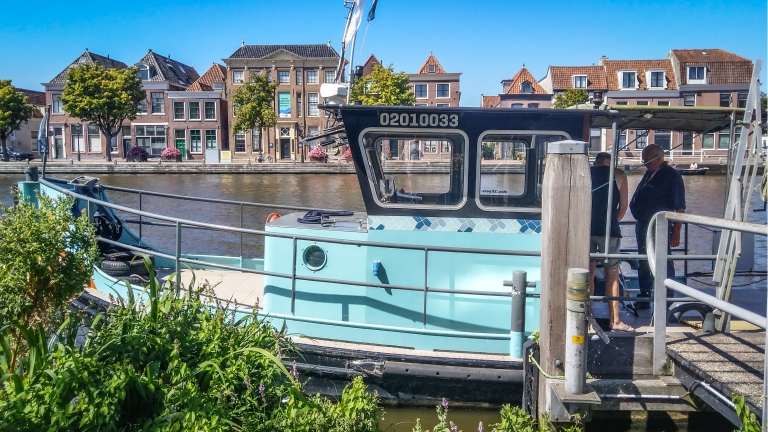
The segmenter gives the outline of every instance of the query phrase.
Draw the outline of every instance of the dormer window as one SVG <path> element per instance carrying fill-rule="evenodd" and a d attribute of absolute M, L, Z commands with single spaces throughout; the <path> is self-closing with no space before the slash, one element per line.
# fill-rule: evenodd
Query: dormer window
<path fill-rule="evenodd" d="M 621 85 L 622 90 L 637 90 L 637 80 L 636 71 L 618 71 L 619 76 L 619 80 Z"/>
<path fill-rule="evenodd" d="M 661 70 L 650 70 L 646 72 L 646 80 L 649 84 L 649 89 L 665 89 L 666 87 L 665 71 Z"/>
<path fill-rule="evenodd" d="M 430 64 L 429 66 L 428 64 L 428 73 L 435 73 L 436 71 L 436 66 L 434 64 Z"/>
<path fill-rule="evenodd" d="M 526 81 L 521 84 L 521 90 L 520 88 L 521 93 L 533 93 L 533 89 L 531 83 L 527 81 Z"/>
<path fill-rule="evenodd" d="M 574 75 L 573 78 L 573 87 L 576 89 L 586 89 L 587 87 L 587 75 Z"/>
<path fill-rule="evenodd" d="M 140 63 L 135 66 L 137 66 L 139 70 L 138 69 L 137 75 L 140 79 L 145 81 L 150 79 L 151 77 L 151 70 L 149 65 L 141 63 Z"/>
<path fill-rule="evenodd" d="M 706 84 L 706 68 L 703 66 L 688 66 L 688 84 Z"/>

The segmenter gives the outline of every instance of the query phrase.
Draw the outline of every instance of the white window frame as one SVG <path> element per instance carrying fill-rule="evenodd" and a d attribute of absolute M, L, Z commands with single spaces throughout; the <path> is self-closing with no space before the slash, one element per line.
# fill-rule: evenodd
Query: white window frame
<path fill-rule="evenodd" d="M 580 74 L 578 75 L 573 75 L 572 78 L 572 84 L 574 89 L 587 89 L 588 87 L 588 75 L 584 74 Z M 577 87 L 576 82 L 577 82 L 577 78 L 584 78 L 584 87 Z"/>
<path fill-rule="evenodd" d="M 334 70 L 325 70 L 323 71 L 324 83 L 332 83 L 335 81 L 336 77 L 336 71 Z M 330 73 L 334 74 L 333 75 L 333 79 L 329 81 L 327 78 Z"/>
<path fill-rule="evenodd" d="M 58 94 L 53 94 L 51 95 L 52 105 L 52 109 L 51 113 L 57 115 L 61 114 L 65 114 L 63 107 L 63 103 L 62 103 L 60 98 L 61 94 L 57 93 Z"/>
<path fill-rule="evenodd" d="M 436 65 L 434 64 L 429 64 L 428 67 L 428 73 L 436 73 Z"/>
<path fill-rule="evenodd" d="M 428 104 L 424 103 L 418 103 L 414 104 L 414 106 L 428 106 Z"/>
<path fill-rule="evenodd" d="M 206 149 L 211 149 L 213 150 L 218 149 L 218 131 L 215 129 L 205 129 L 204 131 L 205 133 L 203 137 L 203 147 Z M 214 147 L 210 148 L 208 146 L 208 132 L 213 130 L 214 134 Z"/>
<path fill-rule="evenodd" d="M 208 121 L 216 121 L 217 119 L 217 109 L 216 102 L 214 101 L 203 101 L 203 112 L 202 114 L 203 120 Z M 207 118 L 206 113 L 206 104 L 210 104 L 208 103 L 213 104 L 213 118 Z"/>
<path fill-rule="evenodd" d="M 319 103 L 319 93 L 307 93 L 307 117 L 319 117 L 319 110 L 317 106 Z M 313 104 L 311 100 L 311 95 L 315 95 L 316 100 L 314 103 L 314 107 L 315 113 L 313 116 L 312 112 L 312 108 Z"/>
<path fill-rule="evenodd" d="M 285 84 L 290 85 L 290 71 L 288 70 L 278 70 L 277 75 L 278 73 L 278 83 L 281 85 Z M 286 78 L 285 82 L 281 79 L 283 75 L 283 73 Z"/>
<path fill-rule="evenodd" d="M 188 112 L 187 116 L 189 121 L 201 121 L 202 119 L 202 114 L 200 108 L 200 102 L 198 101 L 189 101 L 187 104 L 187 108 Z M 197 105 L 198 118 L 192 118 L 191 111 L 192 105 L 196 103 Z"/>
<path fill-rule="evenodd" d="M 524 108 L 524 104 L 522 103 L 514 103 L 510 105 L 510 108 L 519 109 Z"/>
<path fill-rule="evenodd" d="M 639 82 L 638 75 L 636 70 L 621 70 L 617 72 L 618 83 L 620 91 L 633 90 L 637 90 L 639 87 Z M 634 87 L 624 87 L 624 73 L 634 73 L 635 77 L 634 82 Z"/>
<path fill-rule="evenodd" d="M 151 113 L 154 115 L 160 115 L 165 114 L 165 109 L 164 111 L 165 105 L 164 106 L 165 98 L 165 94 L 162 92 L 150 92 L 150 105 Z M 155 100 L 154 95 L 161 95 L 162 101 L 162 102 L 159 106 L 161 110 L 157 112 L 155 112 L 155 106 L 154 102 Z"/>
<path fill-rule="evenodd" d="M 87 153 L 102 154 L 102 144 L 101 139 L 102 135 L 100 130 L 97 125 L 91 124 L 84 125 L 86 140 L 86 147 Z M 92 143 L 92 138 L 95 138 L 98 146 L 98 150 L 94 150 Z M 96 132 L 95 137 L 91 132 L 92 128 L 95 128 Z"/>
<path fill-rule="evenodd" d="M 697 96 L 696 98 L 696 93 L 684 93 L 682 96 L 683 102 L 683 106 L 696 106 Z M 693 96 L 693 100 L 694 104 L 692 105 L 686 105 L 686 99 L 685 101 L 686 96 L 690 96 L 688 95 Z"/>
<path fill-rule="evenodd" d="M 666 74 L 664 69 L 650 69 L 645 71 L 645 77 L 648 89 L 653 89 L 657 90 L 662 89 L 667 89 L 667 83 Z M 662 73 L 662 86 L 652 86 L 653 81 L 652 76 L 653 73 Z"/>
<path fill-rule="evenodd" d="M 297 117 L 302 117 L 303 105 L 303 97 L 301 92 L 297 92 L 296 95 L 296 105 Z"/>
<path fill-rule="evenodd" d="M 540 103 L 529 103 L 527 107 L 528 108 L 536 109 L 540 108 Z"/>
<path fill-rule="evenodd" d="M 232 80 L 233 84 L 237 85 L 241 85 L 243 84 L 245 79 L 243 70 L 233 70 L 232 73 Z M 240 77 L 238 78 L 237 76 L 239 73 Z"/>
<path fill-rule="evenodd" d="M 428 99 L 428 85 L 426 84 L 414 84 L 414 94 L 416 94 L 416 87 L 420 86 L 424 86 L 425 88 L 425 96 L 422 97 L 416 96 L 416 99 Z"/>
<path fill-rule="evenodd" d="M 173 120 L 177 121 L 181 121 L 186 120 L 186 105 L 184 101 L 173 101 Z M 181 117 L 177 117 L 176 106 L 176 104 L 181 104 L 182 112 L 182 113 Z"/>
<path fill-rule="evenodd" d="M 528 81 L 524 81 L 524 82 L 520 84 L 520 92 L 523 93 L 528 94 L 532 94 L 534 91 L 533 84 Z M 530 86 L 530 91 L 524 91 L 523 85 L 528 84 L 529 88 Z"/>
<path fill-rule="evenodd" d="M 707 76 L 708 74 L 707 67 L 703 65 L 687 65 L 686 68 L 686 80 L 687 84 L 707 84 Z M 694 68 L 703 68 L 703 79 L 690 79 L 690 70 Z"/>
<path fill-rule="evenodd" d="M 139 104 L 137 112 L 137 115 L 141 115 L 143 116 L 148 115 L 148 107 L 149 103 L 145 97 Z M 144 106 L 143 112 L 141 111 L 142 103 L 143 101 L 143 108 Z"/>
<path fill-rule="evenodd" d="M 205 146 L 204 141 L 203 129 L 190 129 L 188 135 L 188 143 L 187 150 L 192 154 L 203 154 Z M 193 131 L 198 131 L 200 134 L 200 151 L 193 151 L 193 147 L 192 134 Z"/>
<path fill-rule="evenodd" d="M 440 107 L 444 108 L 446 107 L 450 107 L 450 103 L 438 103 L 437 102 L 436 107 Z"/>
<path fill-rule="evenodd" d="M 317 70 L 309 70 L 305 72 L 307 73 L 306 79 L 307 77 L 306 82 L 308 84 L 319 84 L 319 71 Z M 313 74 L 314 76 L 314 81 L 310 78 Z"/>
<path fill-rule="evenodd" d="M 295 71 L 295 80 L 297 85 L 300 84 L 302 84 L 303 74 L 303 70 L 300 69 Z"/>
<path fill-rule="evenodd" d="M 451 84 L 449 83 L 437 83 L 436 86 L 436 99 L 450 99 L 451 97 Z M 448 87 L 448 96 L 438 96 L 439 94 L 439 90 L 438 90 L 440 85 L 447 85 Z"/>
<path fill-rule="evenodd" d="M 234 140 L 233 146 L 235 154 L 236 153 L 246 153 L 247 149 L 246 142 L 246 133 L 244 132 L 239 132 L 235 134 L 234 133 L 233 142 Z M 243 151 L 238 151 L 237 148 L 237 142 L 239 137 L 242 137 L 243 143 Z"/>

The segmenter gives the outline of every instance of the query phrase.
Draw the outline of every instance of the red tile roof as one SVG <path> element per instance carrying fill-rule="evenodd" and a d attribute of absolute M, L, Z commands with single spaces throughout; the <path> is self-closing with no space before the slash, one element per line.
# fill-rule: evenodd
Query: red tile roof
<path fill-rule="evenodd" d="M 564 89 L 573 88 L 573 75 L 587 75 L 587 90 L 607 90 L 607 85 L 605 75 L 605 70 L 603 66 L 551 66 L 553 91 L 566 90 Z"/>
<path fill-rule="evenodd" d="M 617 72 L 623 70 L 637 71 L 638 86 L 638 90 L 648 90 L 648 85 L 645 74 L 646 70 L 655 69 L 664 69 L 667 82 L 667 90 L 675 90 L 678 88 L 672 67 L 672 62 L 668 59 L 662 60 L 604 60 L 603 63 L 608 86 L 608 90 L 620 90 Z"/>
<path fill-rule="evenodd" d="M 213 83 L 221 83 L 225 80 L 226 74 L 226 67 L 215 62 L 208 70 L 186 89 L 186 91 L 213 91 Z"/>
<path fill-rule="evenodd" d="M 23 93 L 27 96 L 29 104 L 35 107 L 45 107 L 46 103 L 46 99 L 45 92 L 23 89 L 19 88 L 15 88 L 16 91 Z"/>
<path fill-rule="evenodd" d="M 743 84 L 747 84 L 750 82 L 753 66 L 751 61 L 746 58 L 721 49 L 692 49 L 688 50 L 671 50 L 671 54 L 677 58 L 680 63 L 680 71 L 681 85 L 687 84 L 687 66 L 705 66 L 707 69 L 707 84 L 712 85 Z"/>
<path fill-rule="evenodd" d="M 445 71 L 432 53 L 431 53 L 423 65 L 417 73 L 420 74 L 425 74 L 429 73 L 428 67 L 431 65 L 435 65 L 435 73 L 446 73 Z"/>
<path fill-rule="evenodd" d="M 482 96 L 482 106 L 485 108 L 493 108 L 497 106 L 500 102 L 500 96 Z"/>
<path fill-rule="evenodd" d="M 512 82 L 505 94 L 548 94 L 546 90 L 538 84 L 537 80 L 533 76 L 525 67 L 522 67 L 514 77 L 510 81 Z M 532 85 L 533 93 L 521 93 L 521 85 L 527 81 Z"/>

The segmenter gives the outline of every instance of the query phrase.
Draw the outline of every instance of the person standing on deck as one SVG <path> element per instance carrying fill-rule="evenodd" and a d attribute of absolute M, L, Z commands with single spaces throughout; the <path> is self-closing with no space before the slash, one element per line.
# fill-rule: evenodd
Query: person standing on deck
<path fill-rule="evenodd" d="M 590 245 L 590 253 L 601 253 L 616 254 L 620 253 L 621 232 L 618 221 L 622 219 L 628 207 L 628 187 L 624 170 L 614 169 L 614 181 L 612 185 L 608 186 L 611 164 L 611 157 L 609 153 L 602 152 L 597 155 L 590 171 L 592 183 L 592 199 Z M 605 277 L 606 296 L 619 296 L 619 259 L 612 258 L 607 260 L 602 260 Z M 635 329 L 621 321 L 619 317 L 619 311 L 618 300 L 609 301 L 610 329 L 614 331 L 634 331 Z M 609 243 L 607 250 L 605 246 L 606 217 L 609 205 L 608 200 L 609 188 L 613 188 L 611 208 L 611 222 Z M 590 274 L 591 292 L 594 293 L 594 280 L 598 260 L 590 260 Z"/>
<path fill-rule="evenodd" d="M 664 158 L 664 152 L 661 146 L 654 144 L 650 144 L 643 149 L 642 158 L 647 170 L 636 190 L 630 203 L 630 210 L 637 221 L 636 234 L 639 254 L 646 254 L 646 239 L 649 222 L 656 213 L 663 211 L 685 212 L 685 190 L 682 178 L 678 171 L 667 164 Z M 641 260 L 638 272 L 638 276 L 640 292 L 637 297 L 652 297 L 654 285 L 654 279 L 647 260 Z M 673 248 L 679 246 L 682 223 L 676 221 L 672 226 L 668 244 Z M 672 260 L 668 261 L 667 277 L 671 279 L 676 277 Z M 639 309 L 647 309 L 651 305 L 646 302 L 637 302 L 635 306 Z"/>

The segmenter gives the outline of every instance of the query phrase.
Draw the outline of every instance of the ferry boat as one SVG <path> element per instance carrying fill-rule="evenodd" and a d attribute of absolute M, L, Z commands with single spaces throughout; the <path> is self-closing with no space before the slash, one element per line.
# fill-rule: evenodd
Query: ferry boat
<path fill-rule="evenodd" d="M 86 210 L 99 229 L 103 244 L 153 254 L 156 266 L 179 272 L 213 270 L 252 274 L 255 288 L 231 308 L 242 316 L 259 307 L 258 315 L 298 336 L 298 367 L 331 389 L 337 381 L 362 374 L 387 397 L 399 402 L 415 398 L 448 397 L 457 401 L 495 403 L 520 400 L 523 391 L 524 341 L 539 327 L 542 181 L 550 143 L 568 141 L 586 147 L 590 128 L 615 126 L 672 129 L 684 123 L 686 130 L 706 130 L 728 126 L 733 109 L 664 110 L 658 109 L 591 110 L 446 108 L 343 105 L 324 107 L 344 123 L 305 141 L 349 145 L 366 211 L 357 213 L 295 207 L 298 211 L 269 219 L 263 231 L 204 223 L 143 212 L 110 203 L 107 190 L 131 191 L 98 184 L 96 179 L 81 178 L 70 181 L 45 178 L 21 186 L 29 197 L 36 187 L 48 194 L 72 194 L 78 198 L 73 212 Z M 181 250 L 181 231 L 186 227 L 265 236 L 264 257 L 188 255 Z M 413 143 L 431 142 L 450 153 L 450 162 L 440 165 L 431 176 L 411 175 L 390 157 Z M 157 219 L 176 226 L 177 246 L 173 253 L 155 249 L 120 218 L 116 211 Z M 98 268 L 93 277 L 97 291 L 127 294 L 127 286 Z M 514 309 L 516 292 L 510 286 L 514 271 L 525 271 L 525 300 Z M 513 161 L 495 161 L 487 150 L 499 148 L 520 156 Z M 217 292 L 217 297 L 230 300 L 234 292 Z M 227 203 L 221 200 L 198 199 L 202 202 Z"/>

